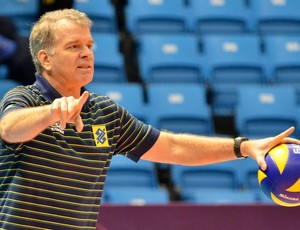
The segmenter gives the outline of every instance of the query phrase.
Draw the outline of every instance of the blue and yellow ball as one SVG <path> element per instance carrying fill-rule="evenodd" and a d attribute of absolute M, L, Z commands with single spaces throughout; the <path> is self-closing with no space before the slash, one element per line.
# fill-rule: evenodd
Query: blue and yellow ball
<path fill-rule="evenodd" d="M 289 207 L 300 206 L 300 145 L 292 144 L 280 144 L 272 149 L 267 153 L 265 158 L 268 167 L 266 171 L 264 171 L 259 168 L 258 173 L 258 182 L 262 189 L 265 195 L 267 196 L 277 204 L 283 206 Z"/>

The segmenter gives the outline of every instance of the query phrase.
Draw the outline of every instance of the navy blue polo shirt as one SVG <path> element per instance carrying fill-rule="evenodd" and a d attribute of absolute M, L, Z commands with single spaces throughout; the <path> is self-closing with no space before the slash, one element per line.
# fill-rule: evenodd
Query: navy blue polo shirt
<path fill-rule="evenodd" d="M 8 144 L 0 140 L 0 229 L 7 229 L 95 229 L 104 182 L 111 159 L 114 154 L 122 154 L 136 161 L 148 150 L 153 146 L 159 135 L 159 131 L 139 121 L 129 114 L 127 110 L 107 97 L 91 93 L 89 98 L 82 108 L 81 115 L 84 125 L 83 131 L 79 133 L 73 124 L 68 124 L 64 130 L 60 129 L 59 123 L 52 124 L 32 140 L 19 144 Z M 0 117 L 15 109 L 39 106 L 49 104 L 61 96 L 42 76 L 37 75 L 35 84 L 28 86 L 21 86 L 9 91 L 3 99 L 0 106 Z"/>

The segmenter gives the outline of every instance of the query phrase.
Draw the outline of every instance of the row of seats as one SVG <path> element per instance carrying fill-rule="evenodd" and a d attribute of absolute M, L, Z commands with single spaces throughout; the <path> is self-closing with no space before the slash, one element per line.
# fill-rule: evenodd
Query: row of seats
<path fill-rule="evenodd" d="M 141 71 L 141 77 L 143 81 L 147 83 L 154 82 L 197 82 L 202 83 L 206 82 L 214 85 L 221 83 L 257 83 L 261 84 L 266 83 L 300 83 L 299 72 L 300 74 L 300 37 L 295 35 L 265 36 L 261 37 L 256 35 L 207 35 L 200 38 L 192 35 L 145 35 L 138 38 L 138 50 L 137 54 Z"/>
<path fill-rule="evenodd" d="M 191 167 L 176 165 L 171 165 L 170 176 L 172 183 L 179 192 L 181 201 L 205 204 L 209 204 L 216 203 L 220 204 L 237 203 L 241 204 L 266 203 L 272 203 L 262 192 L 258 184 L 257 177 L 257 173 L 258 167 L 256 162 L 251 159 L 246 159 L 242 161 L 237 161 L 227 162 L 203 166 L 195 166 Z M 160 187 L 156 169 L 154 163 L 141 160 L 137 164 L 128 159 L 123 156 L 114 156 L 107 176 L 102 203 L 116 203 L 140 205 L 149 204 L 166 204 L 171 202 L 170 194 L 166 188 Z"/>
<path fill-rule="evenodd" d="M 292 84 L 299 87 L 300 83 L 300 40 L 298 36 L 291 35 L 279 36 L 267 36 L 259 37 L 255 35 L 208 35 L 201 38 L 191 35 L 146 35 L 138 37 L 137 44 L 138 49 L 136 54 L 138 63 L 141 81 L 147 84 L 154 83 L 193 83 L 208 84 L 211 88 L 212 96 L 213 112 L 218 116 L 232 116 L 234 112 L 234 107 L 236 103 L 235 95 L 240 85 L 251 84 L 259 85 L 264 84 Z M 126 76 L 117 38 L 112 35 L 95 34 L 95 74 L 94 81 L 109 82 L 125 82 L 128 80 Z"/>
<path fill-rule="evenodd" d="M 227 83 L 231 84 L 236 83 L 256 83 L 260 84 L 269 83 L 300 83 L 300 40 L 299 36 L 267 36 L 261 38 L 255 35 L 217 35 L 205 36 L 200 39 L 192 35 L 149 35 L 140 37 L 138 41 L 138 50 L 137 54 L 140 68 L 140 75 L 144 83 L 161 82 L 180 82 L 185 83 L 189 82 L 204 83 L 215 85 Z M 124 58 L 120 51 L 120 45 L 119 38 L 113 34 L 93 33 L 93 37 L 95 41 L 94 51 L 95 57 L 95 72 L 94 81 L 109 82 L 118 82 L 127 81 L 124 64 Z"/>
<path fill-rule="evenodd" d="M 166 188 L 161 187 L 159 183 L 159 179 L 155 165 L 153 162 L 145 161 L 141 160 L 137 163 L 123 156 L 116 155 L 112 159 L 109 169 L 105 184 L 104 193 L 102 197 L 102 203 L 106 202 L 113 203 L 124 203 L 140 205 L 154 203 L 166 204 L 170 202 L 170 197 L 168 192 Z"/>
<path fill-rule="evenodd" d="M 300 2 L 296 0 L 201 0 L 142 0 L 127 0 L 128 4 L 125 8 L 125 14 L 129 31 L 133 34 L 151 33 L 156 32 L 160 33 L 169 32 L 190 32 L 198 34 L 207 33 L 241 33 L 245 32 L 270 33 L 285 33 L 289 32 L 300 33 L 300 17 L 297 10 L 300 8 Z"/>
<path fill-rule="evenodd" d="M 195 0 L 125 0 L 116 4 L 125 5 L 124 12 L 126 22 L 126 26 L 129 32 L 133 34 L 150 33 L 156 32 L 160 33 L 165 32 L 191 32 L 199 34 L 204 33 L 227 32 L 231 33 L 240 32 L 277 33 L 300 32 L 300 17 L 297 9 L 300 9 L 300 2 L 296 0 L 205 0 L 201 1 Z M 94 31 L 118 32 L 118 21 L 114 5 L 111 0 L 74 0 L 74 8 L 87 13 L 94 22 Z M 36 20 L 38 5 L 38 0 L 0 0 L 1 7 L 0 11 L 0 15 L 7 15 L 13 18 L 16 23 L 20 33 L 28 35 L 32 23 Z"/>
<path fill-rule="evenodd" d="M 130 112 L 141 120 L 151 124 L 155 127 L 161 129 L 165 129 L 177 132 L 186 132 L 203 135 L 215 135 L 212 109 L 207 102 L 207 93 L 205 87 L 199 84 L 159 84 L 157 83 L 149 84 L 145 90 L 137 83 L 114 84 L 90 83 L 87 87 L 92 92 L 108 96 L 125 107 Z M 248 86 L 246 85 L 237 89 L 236 95 L 235 118 L 236 133 L 240 135 L 255 138 L 275 135 L 289 127 L 294 126 L 300 130 L 300 122 L 298 114 L 300 107 L 297 101 L 297 90 L 292 86 Z M 299 133 L 296 132 L 293 136 L 298 137 Z M 147 101 L 145 104 L 144 97 L 145 93 Z"/>
<path fill-rule="evenodd" d="M 144 92 L 142 87 L 138 83 L 115 84 L 91 83 L 86 87 L 92 92 L 108 96 L 125 107 L 128 111 L 141 120 L 154 126 L 160 129 L 167 129 L 178 132 L 186 132 L 205 135 L 213 135 L 215 132 L 210 108 L 206 102 L 206 92 L 203 86 L 195 84 L 155 84 L 147 86 L 147 96 L 148 102 L 145 104 L 144 97 Z"/>
<path fill-rule="evenodd" d="M 110 0 L 74 0 L 73 7 L 74 8 L 86 13 L 92 18 L 94 23 L 93 30 L 100 32 L 110 32 L 115 33 L 118 31 L 117 22 L 117 18 L 114 7 Z M 15 23 L 18 30 L 21 35 L 28 36 L 30 32 L 32 24 L 38 19 L 39 0 L 0 0 L 1 7 L 0 10 L 0 15 L 7 16 L 11 18 Z"/>
<path fill-rule="evenodd" d="M 149 123 L 160 129 L 165 129 L 177 132 L 185 132 L 210 136 L 216 134 L 214 124 L 212 107 L 207 102 L 207 90 L 203 85 L 197 84 L 169 84 L 165 83 L 161 84 L 157 83 L 149 84 L 145 90 L 139 83 L 108 84 L 93 82 L 86 87 L 92 92 L 108 96 L 128 109 L 128 111 L 144 122 Z M 236 89 L 235 95 L 231 95 L 236 102 L 234 106 L 234 115 L 236 132 L 240 135 L 256 138 L 267 136 L 272 136 L 291 126 L 300 129 L 300 122 L 298 114 L 299 108 L 297 89 L 291 85 L 261 86 L 253 86 L 245 85 Z M 10 89 L 18 85 L 17 83 L 9 80 L 2 80 L 0 86 L 1 97 Z M 222 98 L 225 104 L 229 102 L 227 98 Z M 295 137 L 298 137 L 299 133 L 295 132 Z"/>
<path fill-rule="evenodd" d="M 265 36 L 261 38 L 255 35 L 218 35 L 204 36 L 201 40 L 192 35 L 149 35 L 147 36 L 141 36 L 138 42 L 138 49 L 137 53 L 140 76 L 143 82 L 148 84 L 153 83 L 193 83 L 208 84 L 211 89 L 213 114 L 219 116 L 232 116 L 235 108 L 238 88 L 242 85 L 291 84 L 297 87 L 298 95 L 300 91 L 300 39 L 296 36 Z M 105 36 L 101 34 L 95 37 L 95 74 L 94 81 L 109 82 L 126 82 L 127 78 L 124 74 L 121 56 L 117 40 L 113 35 L 109 35 Z M 112 50 L 114 50 L 115 58 L 113 57 Z M 199 47 L 201 47 L 202 52 L 199 52 Z M 102 50 L 97 48 L 102 46 Z"/>

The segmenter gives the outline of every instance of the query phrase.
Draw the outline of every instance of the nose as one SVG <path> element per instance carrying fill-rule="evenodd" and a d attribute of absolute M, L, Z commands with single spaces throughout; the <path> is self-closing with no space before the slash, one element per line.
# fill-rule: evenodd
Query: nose
<path fill-rule="evenodd" d="M 80 53 L 80 57 L 84 58 L 88 58 L 93 57 L 93 52 L 91 48 L 92 47 L 87 46 L 83 46 L 83 47 Z"/>

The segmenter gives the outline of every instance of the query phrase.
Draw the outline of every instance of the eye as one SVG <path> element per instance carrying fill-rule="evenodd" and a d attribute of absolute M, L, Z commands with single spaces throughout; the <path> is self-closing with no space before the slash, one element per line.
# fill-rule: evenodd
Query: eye
<path fill-rule="evenodd" d="M 91 51 L 93 47 L 93 44 L 88 44 L 87 46 Z"/>
<path fill-rule="evenodd" d="M 76 49 L 80 46 L 77 44 L 71 44 L 73 45 L 69 45 L 67 48 L 71 50 Z"/>

